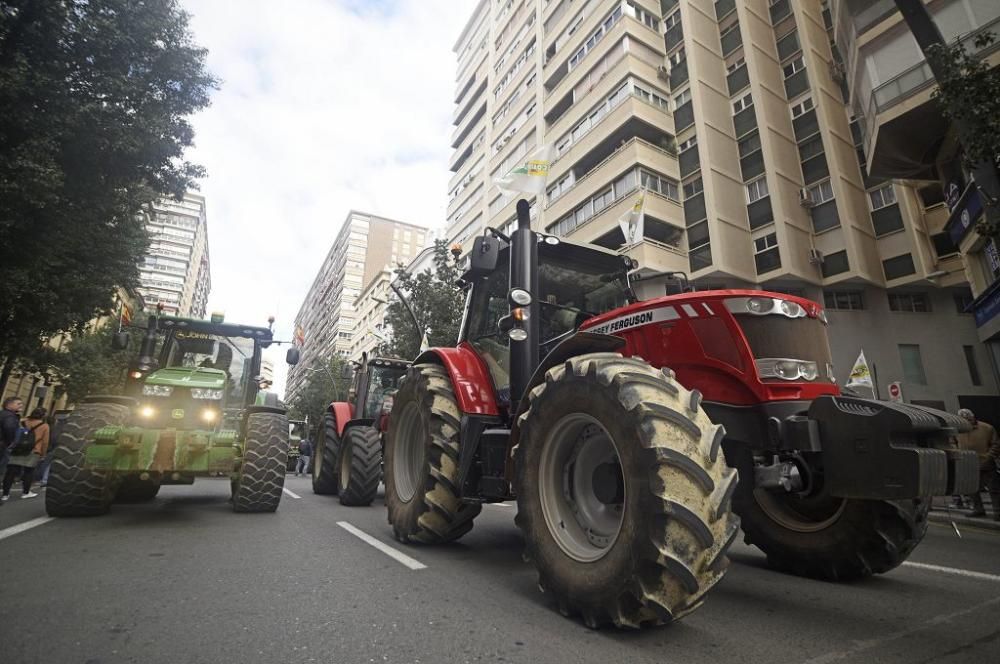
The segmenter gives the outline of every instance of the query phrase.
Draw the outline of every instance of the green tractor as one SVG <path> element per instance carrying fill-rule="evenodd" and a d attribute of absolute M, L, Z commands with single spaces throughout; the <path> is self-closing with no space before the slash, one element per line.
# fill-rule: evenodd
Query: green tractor
<path fill-rule="evenodd" d="M 163 484 L 193 484 L 194 478 L 230 474 L 234 512 L 275 512 L 280 502 L 284 482 L 289 432 L 286 410 L 275 394 L 260 391 L 261 351 L 274 343 L 271 328 L 226 323 L 216 314 L 211 321 L 150 314 L 138 357 L 130 367 L 124 396 L 89 396 L 67 417 L 52 461 L 45 505 L 50 516 L 80 516 L 106 514 L 113 502 L 144 502 L 154 498 Z M 128 348 L 129 335 L 122 331 L 113 338 L 116 350 Z M 285 358 L 291 365 L 298 362 L 298 349 L 290 348 Z"/>

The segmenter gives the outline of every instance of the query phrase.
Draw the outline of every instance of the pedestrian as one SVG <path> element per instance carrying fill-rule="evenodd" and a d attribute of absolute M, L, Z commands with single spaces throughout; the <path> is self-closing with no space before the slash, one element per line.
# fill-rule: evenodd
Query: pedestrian
<path fill-rule="evenodd" d="M 49 425 L 44 421 L 47 414 L 45 408 L 36 408 L 22 424 L 17 441 L 9 447 L 10 455 L 6 471 L 3 476 L 1 501 L 7 501 L 14 481 L 19 475 L 22 483 L 22 499 L 29 499 L 39 495 L 30 491 L 35 469 L 46 453 L 49 445 L 50 432 Z"/>
<path fill-rule="evenodd" d="M 4 399 L 0 411 L 0 478 L 4 477 L 10 455 L 10 447 L 16 442 L 20 429 L 20 414 L 23 407 L 23 400 L 17 397 L 9 397 Z"/>
<path fill-rule="evenodd" d="M 978 517 L 986 516 L 981 496 L 982 491 L 990 492 L 994 520 L 1000 521 L 1000 471 L 1000 439 L 995 428 L 988 423 L 978 421 L 971 410 L 962 408 L 957 414 L 968 421 L 972 426 L 971 432 L 957 434 L 960 449 L 975 451 L 979 459 L 980 481 L 979 490 L 970 496 L 974 507 L 969 516 Z"/>
<path fill-rule="evenodd" d="M 298 476 L 301 474 L 306 475 L 309 473 L 309 464 L 313 449 L 312 444 L 308 438 L 303 438 L 298 445 L 299 456 L 297 461 L 295 475 Z"/>

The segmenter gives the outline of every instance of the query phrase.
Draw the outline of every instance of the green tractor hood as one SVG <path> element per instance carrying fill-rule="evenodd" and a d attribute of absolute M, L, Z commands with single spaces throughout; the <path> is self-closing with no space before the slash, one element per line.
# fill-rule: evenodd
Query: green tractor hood
<path fill-rule="evenodd" d="M 192 367 L 168 367 L 152 372 L 144 382 L 149 385 L 165 385 L 183 388 L 198 388 L 223 389 L 226 384 L 226 372 L 218 369 Z"/>

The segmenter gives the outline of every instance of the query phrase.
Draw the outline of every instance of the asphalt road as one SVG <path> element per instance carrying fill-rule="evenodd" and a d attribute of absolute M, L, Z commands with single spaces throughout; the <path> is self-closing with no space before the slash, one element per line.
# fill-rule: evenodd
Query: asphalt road
<path fill-rule="evenodd" d="M 404 547 L 392 539 L 381 497 L 369 508 L 343 508 L 334 497 L 313 496 L 307 480 L 289 477 L 285 486 L 301 498 L 286 495 L 274 515 L 237 515 L 230 512 L 226 480 L 199 480 L 193 487 L 166 487 L 152 504 L 116 506 L 108 517 L 45 520 L 42 498 L 20 501 L 17 492 L 0 510 L 0 661 L 21 664 L 297 662 L 509 662 L 554 663 L 681 662 L 798 663 L 865 662 L 997 662 L 1000 654 L 1000 534 L 964 528 L 960 539 L 950 527 L 934 525 L 907 565 L 887 575 L 851 584 L 829 584 L 768 571 L 760 551 L 737 543 L 730 572 L 699 610 L 676 625 L 640 631 L 592 630 L 559 615 L 550 598 L 538 592 L 534 569 L 521 561 L 522 544 L 512 506 L 486 506 L 473 531 L 456 544 L 437 547 Z M 401 563 L 342 527 L 341 522 L 410 557 Z"/>

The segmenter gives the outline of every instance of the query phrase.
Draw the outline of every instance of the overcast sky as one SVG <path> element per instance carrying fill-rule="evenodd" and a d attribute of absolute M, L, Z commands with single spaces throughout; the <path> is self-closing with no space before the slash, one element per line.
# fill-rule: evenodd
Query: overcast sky
<path fill-rule="evenodd" d="M 350 208 L 431 227 L 444 226 L 456 66 L 452 48 L 475 3 L 471 0 L 183 0 L 197 42 L 208 49 L 208 68 L 222 81 L 210 108 L 194 117 L 196 147 L 188 156 L 208 169 L 200 191 L 206 196 L 212 275 L 210 310 L 224 310 L 228 321 L 262 324 L 270 313 L 276 316 L 278 337 L 290 338 L 294 317 L 320 265 Z M 275 362 L 277 391 L 284 392 L 283 346 L 268 350 Z"/>

